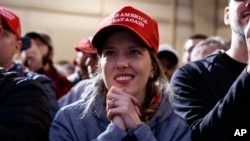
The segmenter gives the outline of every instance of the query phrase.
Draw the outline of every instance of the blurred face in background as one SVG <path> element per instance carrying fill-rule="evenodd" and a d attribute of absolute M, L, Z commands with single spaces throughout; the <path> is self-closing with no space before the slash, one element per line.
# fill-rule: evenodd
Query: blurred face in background
<path fill-rule="evenodd" d="M 0 66 L 4 68 L 9 68 L 12 63 L 14 56 L 14 55 L 20 51 L 21 43 L 21 41 L 17 39 L 16 35 L 12 32 L 8 30 L 3 29 L 2 32 L 2 36 L 0 36 Z"/>
<path fill-rule="evenodd" d="M 42 56 L 47 56 L 49 52 L 49 47 L 38 38 L 35 38 L 31 40 L 34 40 L 34 42 L 38 48 L 38 49 Z"/>
<path fill-rule="evenodd" d="M 224 13 L 224 22 L 226 25 L 230 25 L 231 28 L 233 32 L 234 33 L 238 35 L 240 35 L 239 36 L 244 43 L 245 41 L 245 39 L 244 30 L 248 23 L 250 18 L 249 13 L 250 9 L 250 5 L 248 3 L 248 5 L 246 4 L 250 1 L 248 0 L 231 0 L 228 7 L 225 8 Z"/>
<path fill-rule="evenodd" d="M 172 60 L 168 60 L 170 59 L 166 57 L 158 57 L 161 63 L 164 70 L 164 72 L 168 80 L 170 81 L 173 74 L 178 67 L 178 64 L 174 65 L 171 61 Z"/>
<path fill-rule="evenodd" d="M 95 73 L 97 69 L 98 59 L 98 58 L 97 54 L 90 54 L 81 52 L 77 52 L 77 56 L 75 60 L 77 65 L 83 70 L 88 71 L 89 75 L 91 75 Z"/>
<path fill-rule="evenodd" d="M 188 40 L 187 40 L 184 46 L 183 56 L 182 59 L 182 63 L 185 64 L 189 62 L 190 62 L 191 54 L 192 51 L 195 46 L 196 45 L 201 41 L 204 39 L 190 39 Z"/>

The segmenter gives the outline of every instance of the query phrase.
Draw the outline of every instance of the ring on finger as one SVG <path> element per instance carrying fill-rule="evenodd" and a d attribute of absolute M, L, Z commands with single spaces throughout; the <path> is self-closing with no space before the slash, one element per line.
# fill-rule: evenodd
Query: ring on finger
<path fill-rule="evenodd" d="M 115 101 L 117 100 L 113 99 L 111 100 L 112 106 L 113 107 L 115 107 Z"/>

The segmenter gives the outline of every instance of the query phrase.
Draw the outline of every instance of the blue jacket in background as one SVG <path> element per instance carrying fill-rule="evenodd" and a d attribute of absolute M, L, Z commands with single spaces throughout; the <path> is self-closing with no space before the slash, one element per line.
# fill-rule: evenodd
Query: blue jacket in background
<path fill-rule="evenodd" d="M 22 64 L 16 61 L 17 62 L 13 62 L 13 66 L 7 71 L 13 71 L 17 72 L 22 75 L 28 78 L 30 78 L 39 81 L 42 85 L 44 89 L 46 94 L 49 101 L 49 105 L 50 113 L 53 119 L 56 113 L 59 109 L 59 108 L 56 96 L 55 89 L 53 83 L 51 79 L 44 75 L 40 74 L 30 71 L 26 70 L 24 71 Z"/>
<path fill-rule="evenodd" d="M 91 84 L 94 80 L 95 82 L 94 78 L 90 78 L 88 79 L 84 79 L 80 81 L 71 88 L 69 92 L 68 92 L 63 96 L 59 99 L 58 100 L 58 104 L 60 108 L 64 106 L 68 105 L 80 99 L 82 94 L 84 94 L 85 89 L 86 91 L 87 86 Z"/>

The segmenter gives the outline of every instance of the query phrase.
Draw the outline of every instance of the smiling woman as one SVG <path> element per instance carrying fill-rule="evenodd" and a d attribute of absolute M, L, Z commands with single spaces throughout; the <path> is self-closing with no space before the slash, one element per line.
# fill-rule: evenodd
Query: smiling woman
<path fill-rule="evenodd" d="M 171 104 L 171 100 L 172 94 L 162 68 L 156 55 L 158 50 L 159 43 L 158 26 L 156 21 L 146 14 L 130 6 L 125 6 L 111 14 L 102 21 L 96 33 L 93 37 L 92 42 L 93 46 L 97 49 L 101 61 L 99 65 L 100 69 L 99 74 L 93 79 L 93 83 L 88 85 L 86 90 L 83 94 L 82 99 L 75 103 L 61 109 L 57 114 L 52 124 L 49 137 L 51 141 L 68 141 L 75 140 L 88 141 L 92 140 L 111 141 L 126 141 L 130 140 L 145 141 L 190 141 L 190 130 L 186 123 L 178 116 L 174 113 Z M 139 15 L 136 17 L 129 17 L 136 20 L 138 16 L 148 22 L 144 26 L 140 26 L 132 20 L 126 21 L 121 20 L 113 22 L 117 15 L 130 12 L 133 15 Z M 125 16 L 124 18 L 130 18 Z"/>

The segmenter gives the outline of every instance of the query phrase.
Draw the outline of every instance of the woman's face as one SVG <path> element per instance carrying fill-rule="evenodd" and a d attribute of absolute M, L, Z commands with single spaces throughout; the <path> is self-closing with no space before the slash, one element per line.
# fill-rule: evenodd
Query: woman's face
<path fill-rule="evenodd" d="M 102 47 L 101 60 L 101 68 L 104 79 L 104 82 L 108 90 L 111 86 L 115 86 L 119 87 L 126 92 L 136 97 L 140 97 L 145 95 L 145 90 L 147 82 L 150 76 L 154 75 L 153 68 L 150 56 L 147 47 L 143 46 L 140 40 L 133 33 L 126 31 L 117 31 L 109 36 L 105 41 Z"/>

